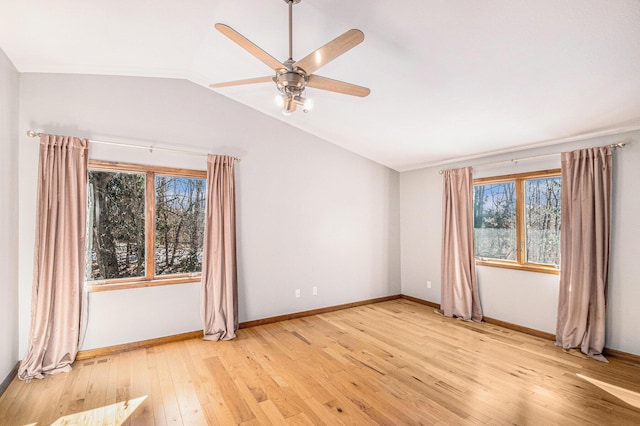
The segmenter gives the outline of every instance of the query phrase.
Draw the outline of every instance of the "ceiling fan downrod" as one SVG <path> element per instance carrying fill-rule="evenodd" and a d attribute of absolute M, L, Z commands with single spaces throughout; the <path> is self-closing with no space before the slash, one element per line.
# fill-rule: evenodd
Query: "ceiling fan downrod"
<path fill-rule="evenodd" d="M 289 11 L 288 17 L 289 21 L 288 30 L 289 40 L 288 38 L 289 44 L 288 59 L 293 60 L 292 38 L 292 18 L 293 0 L 288 0 L 288 13 Z"/>
<path fill-rule="evenodd" d="M 289 23 L 288 28 L 289 34 L 289 61 L 293 61 L 292 35 L 292 15 L 293 5 L 301 2 L 301 0 L 283 0 L 288 4 L 288 8 L 289 14 L 288 13 Z"/>
<path fill-rule="evenodd" d="M 308 112 L 308 105 L 304 107 L 307 100 L 302 97 L 307 81 L 307 77 L 305 73 L 296 69 L 293 57 L 293 11 L 293 5 L 300 3 L 302 0 L 284 0 L 288 5 L 288 45 L 289 49 L 288 53 L 289 59 L 283 63 L 287 69 L 278 72 L 274 80 L 283 97 L 283 114 L 289 115 L 296 110 L 297 105 L 303 105 L 303 112 Z"/>

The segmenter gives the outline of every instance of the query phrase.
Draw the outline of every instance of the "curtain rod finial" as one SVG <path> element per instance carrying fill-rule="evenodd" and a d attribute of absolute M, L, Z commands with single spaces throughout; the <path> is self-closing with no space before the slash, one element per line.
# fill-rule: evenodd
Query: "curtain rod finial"
<path fill-rule="evenodd" d="M 32 137 L 37 137 L 39 134 L 36 132 L 32 130 L 29 130 L 25 133 L 27 133 L 27 136 Z"/>
<path fill-rule="evenodd" d="M 627 141 L 623 141 L 615 143 L 609 145 L 610 148 L 615 150 L 616 149 L 621 149 L 625 147 L 627 143 L 625 142 Z"/>

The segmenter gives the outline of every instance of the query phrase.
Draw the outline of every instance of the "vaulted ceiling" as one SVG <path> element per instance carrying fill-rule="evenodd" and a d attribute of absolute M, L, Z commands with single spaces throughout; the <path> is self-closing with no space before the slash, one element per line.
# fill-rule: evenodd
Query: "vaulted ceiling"
<path fill-rule="evenodd" d="M 320 75 L 372 88 L 365 99 L 308 88 L 304 94 L 316 102 L 308 114 L 299 111 L 285 118 L 274 101 L 277 91 L 273 83 L 215 89 L 218 93 L 380 163 L 401 171 L 426 165 L 640 128 L 640 0 L 407 0 L 400 2 L 384 0 L 304 0 L 293 7 L 293 59 L 301 58 L 351 28 L 363 30 L 365 41 L 317 71 Z M 271 70 L 214 29 L 215 22 L 226 23 L 279 60 L 288 58 L 288 6 L 284 0 L 155 0 L 91 2 L 75 0 L 3 0 L 0 4 L 0 46 L 20 72 L 50 72 L 184 78 L 206 87 L 211 83 L 269 75 Z"/>

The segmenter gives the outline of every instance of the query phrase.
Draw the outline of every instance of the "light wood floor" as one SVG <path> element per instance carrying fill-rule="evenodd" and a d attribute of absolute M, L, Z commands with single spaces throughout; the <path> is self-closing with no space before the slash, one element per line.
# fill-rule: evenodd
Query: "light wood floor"
<path fill-rule="evenodd" d="M 429 307 L 401 299 L 241 330 L 236 341 L 208 342 L 196 339 L 77 362 L 72 372 L 26 383 L 15 380 L 0 399 L 0 423 L 4 425 L 37 424 L 121 424 L 248 424 L 321 424 L 336 425 L 385 424 L 389 425 L 432 424 L 586 425 L 640 424 L 640 366 L 612 358 L 609 365 L 563 351 L 547 341 L 488 324 L 467 323 L 439 316 Z"/>

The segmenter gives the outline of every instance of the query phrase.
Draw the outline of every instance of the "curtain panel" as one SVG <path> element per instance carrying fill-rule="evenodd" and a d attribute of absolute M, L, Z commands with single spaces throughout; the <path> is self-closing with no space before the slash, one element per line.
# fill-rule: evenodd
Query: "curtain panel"
<path fill-rule="evenodd" d="M 201 298 L 201 312 L 205 340 L 229 340 L 235 338 L 238 324 L 237 275 L 236 244 L 236 232 L 234 158 L 229 156 L 209 155 L 207 165 L 207 194 L 204 245 L 203 256 Z"/>
<path fill-rule="evenodd" d="M 36 226 L 30 333 L 27 352 L 19 367 L 18 376 L 21 380 L 30 380 L 52 374 L 69 371 L 78 351 L 81 326 L 81 316 L 84 292 L 88 140 L 64 136 L 42 135 L 40 141 L 37 199 Z"/>
<path fill-rule="evenodd" d="M 444 171 L 443 206 L 443 223 L 441 270 L 441 309 L 444 316 L 461 318 L 465 320 L 482 321 L 482 310 L 480 305 L 475 267 L 474 246 L 473 209 L 473 190 L 472 167 Z"/>
<path fill-rule="evenodd" d="M 556 344 L 566 349 L 576 348 L 598 360 L 607 361 L 602 355 L 605 342 L 605 315 L 608 283 L 611 206 L 612 164 L 611 148 L 607 146 L 562 153 L 562 192 L 561 265 L 556 340 Z"/>

